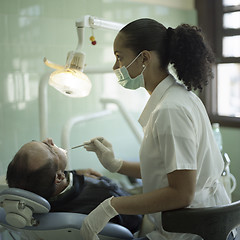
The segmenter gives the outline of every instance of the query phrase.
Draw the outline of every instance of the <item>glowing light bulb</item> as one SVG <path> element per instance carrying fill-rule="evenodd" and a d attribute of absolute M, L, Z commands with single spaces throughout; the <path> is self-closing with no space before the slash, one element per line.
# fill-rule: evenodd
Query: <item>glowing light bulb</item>
<path fill-rule="evenodd" d="M 49 84 L 65 95 L 71 97 L 76 97 L 74 98 L 88 96 L 91 90 L 92 85 L 90 81 L 87 76 L 82 72 L 78 70 L 74 69 L 63 69 L 55 71 L 51 74 L 49 80 Z"/>

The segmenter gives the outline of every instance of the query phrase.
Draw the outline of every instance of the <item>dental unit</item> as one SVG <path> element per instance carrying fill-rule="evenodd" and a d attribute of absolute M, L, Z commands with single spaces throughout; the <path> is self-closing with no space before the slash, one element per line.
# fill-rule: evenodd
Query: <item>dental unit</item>
<path fill-rule="evenodd" d="M 75 23 L 77 31 L 78 39 L 78 43 L 75 51 L 69 51 L 67 55 L 66 64 L 63 66 L 49 61 L 45 56 L 43 60 L 47 66 L 56 70 L 57 71 L 52 72 L 49 78 L 49 85 L 53 87 L 60 92 L 66 96 L 75 98 L 84 97 L 88 96 L 91 90 L 92 86 L 91 82 L 88 77 L 84 72 L 83 74 L 85 63 L 85 55 L 82 51 L 84 37 L 85 27 L 93 29 L 100 28 L 114 30 L 120 30 L 124 25 L 120 23 L 109 21 L 104 20 L 88 15 L 87 15 L 82 18 L 77 19 Z M 97 43 L 93 35 L 89 38 L 93 46 Z M 81 147 L 85 145 L 86 143 L 71 148 L 67 148 L 67 151 Z M 42 112 L 46 114 L 46 110 Z M 39 107 L 43 106 L 41 103 Z M 94 70 L 97 72 L 99 70 Z"/>
<path fill-rule="evenodd" d="M 87 15 L 80 19 L 76 20 L 76 25 L 78 37 L 78 44 L 75 51 L 68 52 L 67 58 L 65 66 L 60 65 L 52 62 L 45 58 L 44 57 L 44 62 L 47 66 L 51 68 L 56 69 L 50 76 L 49 80 L 49 84 L 65 95 L 72 97 L 84 97 L 89 95 L 92 86 L 91 82 L 85 73 L 83 73 L 84 68 L 85 64 L 85 55 L 82 51 L 83 42 L 84 38 L 84 33 L 85 27 L 93 28 L 102 28 L 114 30 L 120 30 L 124 25 L 119 23 L 102 20 L 92 16 Z M 94 36 L 91 36 L 90 39 L 93 45 L 97 44 L 96 43 Z"/>

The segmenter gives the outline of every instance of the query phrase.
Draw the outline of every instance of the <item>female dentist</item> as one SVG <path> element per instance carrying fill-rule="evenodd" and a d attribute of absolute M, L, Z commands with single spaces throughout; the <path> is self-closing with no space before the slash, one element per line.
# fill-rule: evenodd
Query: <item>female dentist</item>
<path fill-rule="evenodd" d="M 162 211 L 188 207 L 203 207 L 221 205 L 229 203 L 229 199 L 223 186 L 219 181 L 223 168 L 223 160 L 214 139 L 210 122 L 206 111 L 201 101 L 191 90 L 202 89 L 213 77 L 211 66 L 214 59 L 211 51 L 205 42 L 200 30 L 196 27 L 183 24 L 174 29 L 165 27 L 157 21 L 150 19 L 140 19 L 130 23 L 120 30 L 114 42 L 114 53 L 117 59 L 113 68 L 118 78 L 119 83 L 125 88 L 132 89 L 143 87 L 148 91 L 150 97 L 141 115 L 139 120 L 144 132 L 144 136 L 140 150 L 140 163 L 134 163 L 116 159 L 113 152 L 111 144 L 106 140 L 101 141 L 97 138 L 91 140 L 91 144 L 85 145 L 86 150 L 95 152 L 103 166 L 110 171 L 142 179 L 143 185 L 143 194 L 124 197 L 113 197 L 106 200 L 102 203 L 87 216 L 81 229 L 81 234 L 84 240 L 98 239 L 97 235 L 111 218 L 119 214 L 147 214 L 150 220 L 155 225 L 155 230 L 142 239 L 159 240 L 190 240 L 201 239 L 200 237 L 192 234 L 169 233 L 162 229 L 161 218 Z M 168 64 L 173 64 L 180 83 L 168 72 Z"/>

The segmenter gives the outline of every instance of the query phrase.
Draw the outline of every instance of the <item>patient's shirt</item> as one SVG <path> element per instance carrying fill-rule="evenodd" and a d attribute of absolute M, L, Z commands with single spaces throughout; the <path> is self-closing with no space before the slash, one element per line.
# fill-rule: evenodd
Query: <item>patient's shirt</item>
<path fill-rule="evenodd" d="M 102 202 L 106 199 L 112 196 L 116 197 L 121 196 L 125 196 L 130 195 L 111 180 L 106 177 L 101 177 L 97 179 L 92 178 L 81 175 L 77 175 L 75 171 L 65 172 L 65 173 L 70 180 L 69 187 L 59 195 L 49 200 L 51 207 L 51 212 L 73 212 L 77 213 L 88 214 L 94 209 Z M 122 215 L 118 215 L 109 221 L 114 223 L 119 224 L 127 228 L 133 233 L 139 230 L 142 220 L 142 216 L 138 215 L 124 215 L 120 214 Z"/>

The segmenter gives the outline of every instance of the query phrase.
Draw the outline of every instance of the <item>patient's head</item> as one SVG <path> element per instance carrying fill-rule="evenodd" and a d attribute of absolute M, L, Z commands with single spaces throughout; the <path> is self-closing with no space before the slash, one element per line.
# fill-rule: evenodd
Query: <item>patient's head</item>
<path fill-rule="evenodd" d="M 8 167 L 6 179 L 9 187 L 21 188 L 35 193 L 47 199 L 62 190 L 62 188 L 66 187 L 66 180 L 65 176 L 63 172 L 66 167 L 67 163 L 67 157 L 66 153 L 63 149 L 59 148 L 53 143 L 52 139 L 46 139 L 45 141 L 41 142 L 34 141 L 24 144 L 16 154 L 13 159 L 10 163 Z"/>

